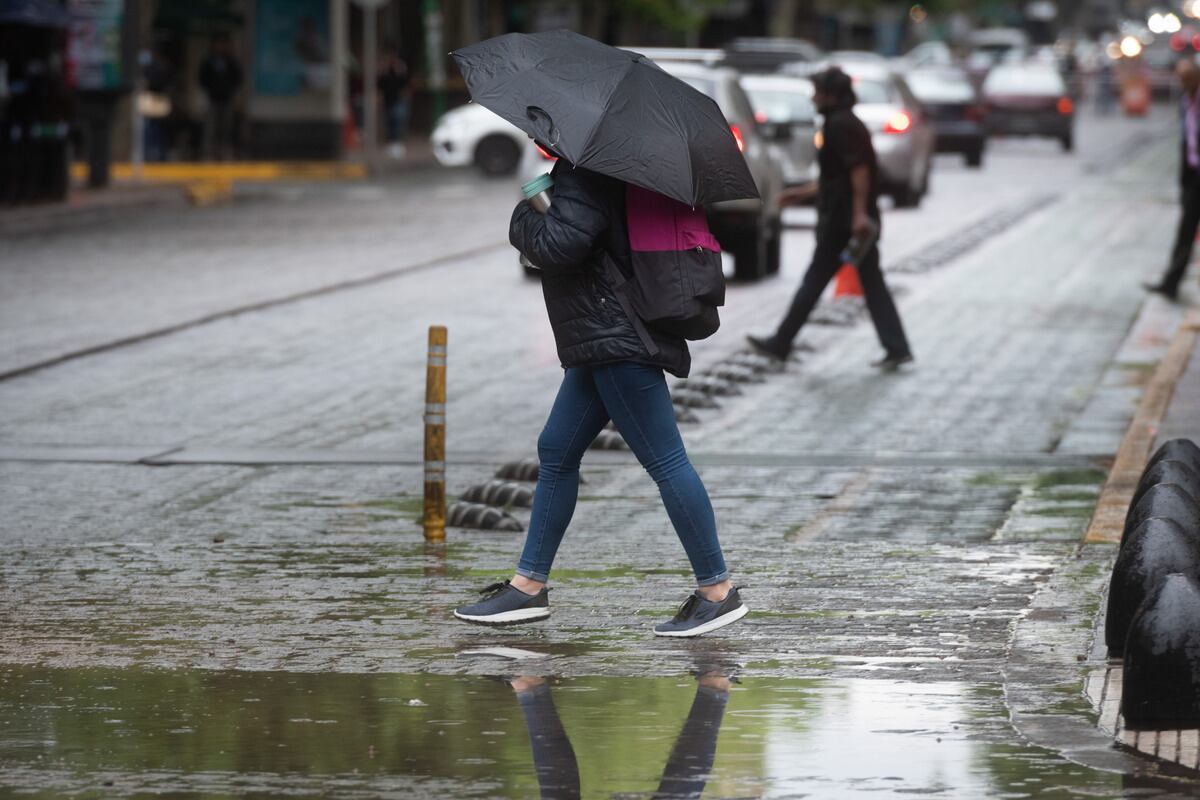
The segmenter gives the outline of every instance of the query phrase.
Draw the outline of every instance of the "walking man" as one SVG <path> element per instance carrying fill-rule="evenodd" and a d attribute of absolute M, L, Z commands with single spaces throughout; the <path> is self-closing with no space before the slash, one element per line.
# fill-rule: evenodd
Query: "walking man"
<path fill-rule="evenodd" d="M 1192 257 L 1193 246 L 1200 223 L 1200 68 L 1191 58 L 1179 60 L 1175 70 L 1181 85 L 1182 138 L 1180 180 L 1182 209 L 1175 241 L 1167 270 L 1159 282 L 1143 284 L 1148 291 L 1161 294 L 1171 300 L 1177 299 L 1179 287 Z"/>
<path fill-rule="evenodd" d="M 850 77 L 835 66 L 812 76 L 816 109 L 824 115 L 823 142 L 819 152 L 819 165 L 817 241 L 811 263 L 786 315 L 773 335 L 767 337 L 747 336 L 754 349 L 779 359 L 786 359 L 796 337 L 830 281 L 843 264 L 841 256 L 852 236 L 864 236 L 881 220 L 878 208 L 878 170 L 870 133 L 851 110 L 856 100 Z M 878 247 L 873 245 L 859 263 L 858 269 L 868 308 L 885 353 L 873 366 L 890 371 L 914 360 L 892 297 L 882 276 Z"/>

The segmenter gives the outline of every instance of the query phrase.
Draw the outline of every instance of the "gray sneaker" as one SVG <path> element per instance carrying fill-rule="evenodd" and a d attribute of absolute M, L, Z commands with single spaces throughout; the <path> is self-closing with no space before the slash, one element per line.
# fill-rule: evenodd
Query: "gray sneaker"
<path fill-rule="evenodd" d="M 733 588 L 723 601 L 707 601 L 698 591 L 689 596 L 680 607 L 672 620 L 655 626 L 654 633 L 659 636 L 676 637 L 690 637 L 702 635 L 737 621 L 748 613 L 748 609 L 742 602 L 737 588 Z"/>
<path fill-rule="evenodd" d="M 548 618 L 550 614 L 548 599 L 549 588 L 544 588 L 536 595 L 529 595 L 515 588 L 507 581 L 493 584 L 480 591 L 485 595 L 483 600 L 473 604 L 460 607 L 454 611 L 454 616 L 468 622 L 490 625 L 512 625 L 532 622 Z"/>

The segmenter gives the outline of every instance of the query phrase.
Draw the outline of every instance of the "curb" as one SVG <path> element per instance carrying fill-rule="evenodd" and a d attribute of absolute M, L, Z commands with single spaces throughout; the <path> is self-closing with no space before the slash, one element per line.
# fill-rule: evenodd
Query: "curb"
<path fill-rule="evenodd" d="M 291 180 L 360 180 L 366 177 L 366 166 L 359 162 L 292 162 L 260 161 L 256 162 L 179 162 L 143 164 L 140 169 L 140 180 L 153 183 L 231 182 L 235 181 L 260 182 Z M 134 167 L 128 163 L 118 163 L 111 166 L 112 179 L 119 181 L 135 180 Z M 87 177 L 87 164 L 74 163 L 70 170 L 72 179 L 80 181 Z"/>
<path fill-rule="evenodd" d="M 1182 375 L 1200 336 L 1200 310 L 1193 309 L 1187 313 L 1176 332 L 1166 355 L 1159 364 L 1146 388 L 1134 417 L 1122 440 L 1108 477 L 1102 489 L 1095 511 L 1083 538 L 1082 544 L 1117 544 L 1121 540 L 1126 513 L 1173 395 L 1176 384 Z"/>

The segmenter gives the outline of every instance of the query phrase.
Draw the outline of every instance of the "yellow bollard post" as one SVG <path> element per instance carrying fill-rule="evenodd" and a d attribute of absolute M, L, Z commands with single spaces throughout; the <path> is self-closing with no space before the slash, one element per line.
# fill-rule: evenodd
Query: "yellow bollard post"
<path fill-rule="evenodd" d="M 447 329 L 443 326 L 431 326 L 428 335 L 428 349 L 424 445 L 424 510 L 422 522 L 426 541 L 443 541 L 445 537 L 445 452 Z"/>

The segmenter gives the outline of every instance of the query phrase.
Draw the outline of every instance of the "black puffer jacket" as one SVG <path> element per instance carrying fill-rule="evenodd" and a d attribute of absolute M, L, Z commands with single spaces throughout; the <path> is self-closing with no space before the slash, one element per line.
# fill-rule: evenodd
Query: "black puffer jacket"
<path fill-rule="evenodd" d="M 541 268 L 544 296 L 562 367 L 629 361 L 658 366 L 679 377 L 686 377 L 690 367 L 690 355 L 684 338 L 648 330 L 659 352 L 652 356 L 621 307 L 605 271 L 604 252 L 610 253 L 624 275 L 633 273 L 625 216 L 625 183 L 581 168 L 573 168 L 561 158 L 551 173 L 555 182 L 552 205 L 544 216 L 523 201 L 514 209 L 510 225 L 509 241 L 533 263 Z"/>

